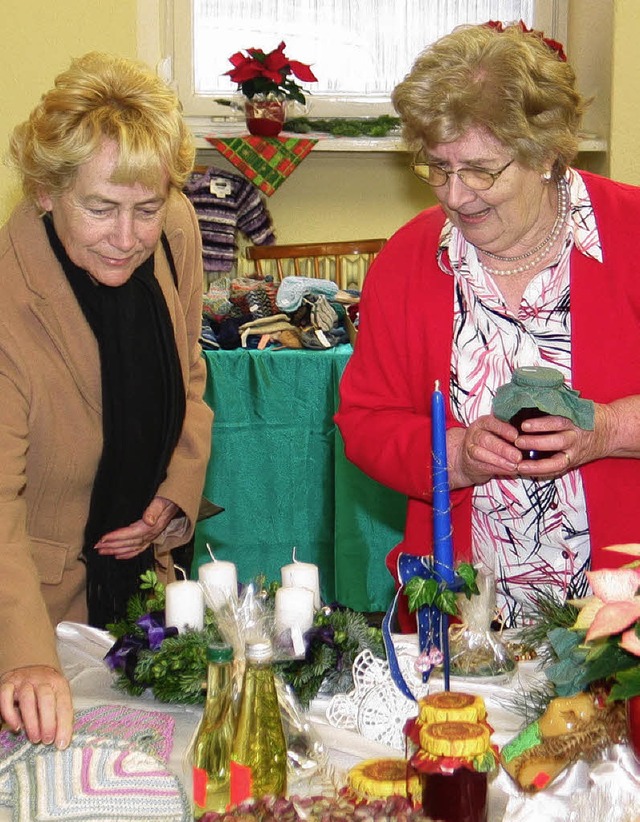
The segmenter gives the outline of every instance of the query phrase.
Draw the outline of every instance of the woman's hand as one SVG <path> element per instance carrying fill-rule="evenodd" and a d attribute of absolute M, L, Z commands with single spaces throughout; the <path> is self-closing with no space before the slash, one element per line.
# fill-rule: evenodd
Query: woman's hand
<path fill-rule="evenodd" d="M 32 743 L 54 744 L 59 749 L 67 748 L 71 740 L 73 729 L 73 708 L 69 683 L 62 673 L 51 667 L 42 665 L 36 665 L 16 669 L 6 672 L 0 679 L 0 717 L 15 732 L 23 730 Z"/>
<path fill-rule="evenodd" d="M 626 454 L 621 451 L 617 453 L 613 435 L 625 428 L 619 417 L 619 409 L 616 404 L 607 405 L 596 404 L 593 430 L 581 429 L 566 417 L 554 416 L 532 418 L 522 423 L 523 432 L 515 441 L 516 446 L 527 451 L 531 449 L 551 453 L 551 456 L 536 460 L 524 460 L 520 463 L 518 472 L 520 476 L 547 479 L 558 477 L 573 469 L 590 462 L 610 456 L 639 456 L 639 452 Z"/>
<path fill-rule="evenodd" d="M 119 559 L 130 559 L 141 553 L 160 536 L 180 510 L 176 504 L 163 497 L 155 497 L 144 512 L 142 518 L 128 526 L 116 530 L 104 535 L 94 547 L 102 555 L 111 555 Z"/>
<path fill-rule="evenodd" d="M 514 477 L 518 475 L 518 467 L 522 461 L 522 454 L 513 444 L 517 436 L 517 429 L 492 415 L 485 415 L 472 422 L 468 428 L 450 428 L 447 432 L 447 446 L 450 484 L 452 488 L 457 488 L 483 484 L 495 477 Z"/>

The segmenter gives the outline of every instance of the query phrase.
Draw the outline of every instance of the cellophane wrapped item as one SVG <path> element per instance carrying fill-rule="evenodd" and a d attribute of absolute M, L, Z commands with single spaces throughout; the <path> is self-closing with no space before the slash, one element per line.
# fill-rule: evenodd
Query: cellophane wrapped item
<path fill-rule="evenodd" d="M 277 646 L 273 605 L 266 594 L 255 583 L 243 586 L 237 598 L 230 598 L 221 606 L 216 602 L 215 612 L 217 627 L 224 640 L 234 648 L 236 704 L 241 693 L 245 664 L 245 643 L 267 638 L 279 652 L 275 656 L 276 661 L 288 658 L 287 649 Z M 284 732 L 287 743 L 288 765 L 288 779 L 290 784 L 307 781 L 312 777 L 322 783 L 326 782 L 327 753 L 325 747 L 306 716 L 294 691 L 276 674 L 276 684 Z M 207 595 L 207 588 L 203 586 L 207 603 L 210 607 L 215 603 Z"/>
<path fill-rule="evenodd" d="M 492 573 L 484 568 L 479 568 L 477 576 L 478 594 L 468 599 L 462 595 L 458 596 L 458 610 L 461 623 L 451 625 L 449 639 L 451 675 L 463 677 L 499 677 L 507 675 L 515 670 L 516 662 L 507 646 L 503 643 L 499 633 L 491 630 L 491 625 L 496 611 L 495 579 Z"/>

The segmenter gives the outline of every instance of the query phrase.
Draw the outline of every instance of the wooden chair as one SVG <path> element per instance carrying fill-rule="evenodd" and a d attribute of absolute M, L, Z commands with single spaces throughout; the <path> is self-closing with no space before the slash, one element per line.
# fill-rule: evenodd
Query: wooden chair
<path fill-rule="evenodd" d="M 385 239 L 367 239 L 361 240 L 264 246 L 248 246 L 245 251 L 248 260 L 253 261 L 258 276 L 273 276 L 274 281 L 280 281 L 286 276 L 303 276 L 331 280 L 337 283 L 340 289 L 354 288 L 360 290 L 367 271 L 371 263 L 386 241 Z"/>

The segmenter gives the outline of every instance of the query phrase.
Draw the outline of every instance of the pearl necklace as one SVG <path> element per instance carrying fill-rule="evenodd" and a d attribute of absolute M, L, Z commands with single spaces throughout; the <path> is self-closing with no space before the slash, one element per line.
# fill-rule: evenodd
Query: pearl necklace
<path fill-rule="evenodd" d="M 480 260 L 480 265 L 487 274 L 501 276 L 511 276 L 520 274 L 532 269 L 546 257 L 555 245 L 564 227 L 569 210 L 569 194 L 565 181 L 560 181 L 558 185 L 558 203 L 556 219 L 550 232 L 544 240 L 533 249 L 521 255 L 510 257 L 504 257 L 479 249 L 483 254 L 497 260 L 514 262 L 531 258 L 528 262 L 512 269 L 502 270 L 491 268 Z"/>

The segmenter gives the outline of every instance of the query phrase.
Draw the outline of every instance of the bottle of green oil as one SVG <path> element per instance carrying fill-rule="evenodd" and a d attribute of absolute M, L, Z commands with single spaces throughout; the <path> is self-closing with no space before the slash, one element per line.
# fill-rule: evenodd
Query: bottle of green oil
<path fill-rule="evenodd" d="M 193 773 L 194 818 L 198 821 L 207 811 L 224 812 L 230 803 L 230 760 L 235 730 L 235 716 L 233 698 L 233 650 L 229 645 L 212 643 L 208 646 L 207 653 L 208 672 L 207 677 L 207 694 L 202 718 L 194 744 L 192 757 Z"/>
<path fill-rule="evenodd" d="M 235 805 L 251 797 L 256 799 L 266 796 L 285 796 L 287 784 L 287 749 L 274 677 L 272 644 L 268 639 L 247 643 L 245 651 L 246 664 L 238 718 L 231 756 L 231 804 Z"/>

